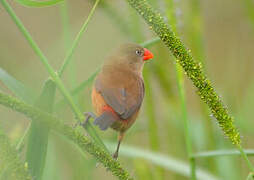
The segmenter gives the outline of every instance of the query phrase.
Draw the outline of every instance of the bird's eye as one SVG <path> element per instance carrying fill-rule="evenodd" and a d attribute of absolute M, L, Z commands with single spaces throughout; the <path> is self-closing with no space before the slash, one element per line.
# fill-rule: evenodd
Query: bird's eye
<path fill-rule="evenodd" d="M 142 51 L 140 50 L 136 50 L 135 52 L 138 56 L 142 56 Z"/>

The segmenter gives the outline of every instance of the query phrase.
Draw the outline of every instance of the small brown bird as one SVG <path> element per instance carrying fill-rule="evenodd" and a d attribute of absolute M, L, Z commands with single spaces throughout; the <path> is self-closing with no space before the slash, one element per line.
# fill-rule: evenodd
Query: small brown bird
<path fill-rule="evenodd" d="M 96 117 L 90 113 L 87 115 L 95 117 L 94 124 L 99 126 L 100 130 L 105 130 L 110 127 L 115 130 L 119 132 L 118 141 L 118 145 L 116 150 L 113 156 L 116 159 L 118 155 L 119 148 L 125 132 L 135 121 L 139 112 L 144 96 L 145 91 L 142 73 L 144 62 L 152 58 L 153 58 L 153 54 L 148 50 L 136 44 L 129 43 L 121 46 L 106 60 L 102 68 L 100 73 L 97 75 L 92 92 L 92 101 L 97 117 Z"/>

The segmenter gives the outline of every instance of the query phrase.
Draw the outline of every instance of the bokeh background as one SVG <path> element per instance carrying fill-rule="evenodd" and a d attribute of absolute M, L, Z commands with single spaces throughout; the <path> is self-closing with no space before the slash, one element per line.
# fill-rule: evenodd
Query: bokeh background
<path fill-rule="evenodd" d="M 234 115 L 236 124 L 242 136 L 244 148 L 252 148 L 254 135 L 253 109 L 254 105 L 254 15 L 254 1 L 223 0 L 209 0 L 205 1 L 195 0 L 174 0 L 174 6 L 177 22 L 178 35 L 192 52 L 196 60 L 202 62 L 204 70 L 227 107 L 230 113 Z M 169 51 L 159 42 L 149 48 L 154 54 L 154 59 L 147 63 L 145 68 L 146 76 L 146 84 L 149 89 L 140 116 L 134 125 L 127 133 L 122 145 L 129 146 L 145 151 L 153 151 L 175 159 L 180 162 L 188 163 L 184 135 L 183 122 L 176 77 L 175 62 Z M 88 78 L 100 66 L 107 55 L 115 48 L 125 42 L 141 42 L 151 39 L 155 36 L 141 18 L 128 5 L 125 1 L 107 0 L 104 5 L 100 4 L 90 22 L 73 56 L 73 60 L 64 73 L 63 78 L 65 84 L 68 89 L 72 89 Z M 94 1 L 84 0 L 66 1 L 65 5 L 59 4 L 51 7 L 37 8 L 25 7 L 11 0 L 9 2 L 43 52 L 48 58 L 50 63 L 56 71 L 61 65 L 67 50 L 87 17 Z M 19 31 L 1 4 L 0 7 L 0 67 L 39 95 L 45 81 L 49 76 L 46 70 L 23 36 Z M 116 179 L 101 165 L 97 164 L 93 157 L 87 154 L 81 154 L 78 149 L 55 134 L 50 133 L 47 156 L 43 179 L 51 180 L 88 179 Z M 190 81 L 185 76 L 185 90 L 187 109 L 187 116 L 190 126 L 194 152 L 221 149 L 233 149 L 234 147 L 223 134 L 214 118 L 210 116 L 210 113 L 206 106 L 195 93 L 195 89 Z M 240 156 L 224 156 L 226 157 L 201 158 L 196 161 L 197 166 L 221 179 L 239 180 L 247 177 L 248 169 Z M 133 158 L 127 153 L 122 153 L 120 148 L 120 161 L 136 179 L 188 179 L 182 174 L 162 167 L 146 159 L 137 157 Z M 30 121 L 22 115 L 1 106 L 0 111 L 0 126 L 8 136 L 13 144 L 17 143 L 24 133 L 29 125 Z M 92 111 L 90 95 L 91 85 L 74 97 L 83 111 Z M 68 105 L 55 107 L 55 114 L 65 120 L 67 124 L 75 124 L 75 118 Z M 154 7 L 158 9 L 168 22 L 166 0 L 150 0 Z M 97 129 L 102 138 L 107 142 L 116 143 L 117 133 L 111 130 L 102 133 Z M 12 93 L 0 80 L 0 90 L 12 94 Z M 62 95 L 57 91 L 57 100 L 62 100 Z M 68 17 L 63 19 L 66 9 Z M 21 156 L 25 154 L 21 151 Z"/>

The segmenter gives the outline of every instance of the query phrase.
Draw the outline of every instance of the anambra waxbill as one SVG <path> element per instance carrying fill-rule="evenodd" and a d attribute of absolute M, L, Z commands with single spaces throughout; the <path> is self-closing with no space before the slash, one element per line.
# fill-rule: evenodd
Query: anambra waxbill
<path fill-rule="evenodd" d="M 142 74 L 143 65 L 149 59 L 153 58 L 153 54 L 148 50 L 144 48 L 137 44 L 132 43 L 128 43 L 121 46 L 106 60 L 101 70 L 97 76 L 93 87 L 92 94 L 92 101 L 94 109 L 96 113 L 97 117 L 95 117 L 94 124 L 99 126 L 100 130 L 105 130 L 110 127 L 115 130 L 119 132 L 118 141 L 118 145 L 116 151 L 113 156 L 114 158 L 118 158 L 118 153 L 121 141 L 123 138 L 125 132 L 135 121 L 139 112 L 144 97 L 145 89 Z M 93 115 L 88 113 L 88 118 Z"/>

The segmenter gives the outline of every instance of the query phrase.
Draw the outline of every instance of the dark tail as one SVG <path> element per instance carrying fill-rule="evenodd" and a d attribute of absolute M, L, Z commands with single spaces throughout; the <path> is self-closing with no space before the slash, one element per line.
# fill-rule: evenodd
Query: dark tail
<path fill-rule="evenodd" d="M 105 111 L 105 112 L 100 115 L 102 116 L 97 117 L 94 121 L 94 125 L 98 125 L 101 130 L 107 130 L 116 120 L 115 114 L 114 116 L 111 112 L 109 112 Z"/>

